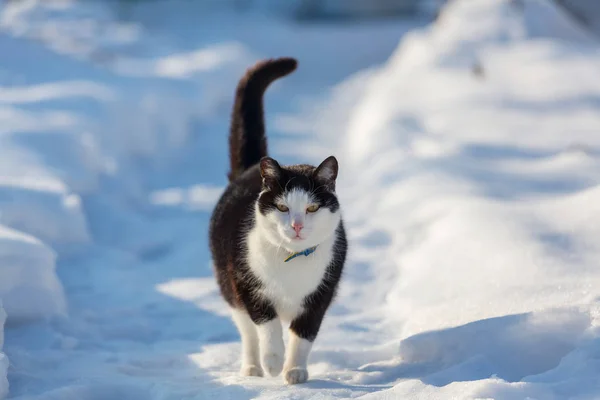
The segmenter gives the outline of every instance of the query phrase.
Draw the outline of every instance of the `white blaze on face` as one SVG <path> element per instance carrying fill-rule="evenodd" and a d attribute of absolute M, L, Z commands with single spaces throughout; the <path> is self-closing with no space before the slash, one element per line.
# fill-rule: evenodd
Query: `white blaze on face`
<path fill-rule="evenodd" d="M 291 227 L 293 231 L 293 225 L 298 224 L 305 225 L 306 218 L 307 214 L 306 210 L 309 205 L 312 204 L 312 199 L 306 191 L 297 189 L 284 193 L 282 204 L 283 202 L 289 209 L 288 215 L 290 228 Z M 302 238 L 304 235 L 300 234 Z"/>
<path fill-rule="evenodd" d="M 283 240 L 299 242 L 300 247 L 304 246 L 303 242 L 308 239 L 312 231 L 311 220 L 311 216 L 307 214 L 306 210 L 313 200 L 309 193 L 301 189 L 291 189 L 293 190 L 287 191 L 275 200 L 276 204 L 285 206 L 288 209 L 285 213 L 278 210 L 274 211 L 272 216 L 275 221 L 277 231 Z M 300 240 L 293 225 L 302 225 L 302 228 L 299 233 Z"/>
<path fill-rule="evenodd" d="M 275 208 L 266 215 L 258 213 L 257 217 L 264 233 L 270 242 L 277 246 L 283 246 L 291 251 L 301 251 L 319 244 L 332 235 L 339 224 L 341 217 L 339 210 L 333 213 L 327 207 L 322 207 L 315 212 L 307 212 L 307 208 L 315 203 L 316 199 L 307 191 L 297 188 L 285 192 L 275 200 L 276 205 L 288 207 L 286 212 Z M 303 227 L 300 232 L 300 239 L 298 239 L 292 223 L 301 223 Z"/>

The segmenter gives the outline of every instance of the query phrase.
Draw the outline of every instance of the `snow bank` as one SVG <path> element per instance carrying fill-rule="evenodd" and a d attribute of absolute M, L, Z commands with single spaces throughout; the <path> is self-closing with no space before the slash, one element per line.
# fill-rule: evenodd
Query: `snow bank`
<path fill-rule="evenodd" d="M 600 349 L 598 314 L 600 294 L 600 248 L 597 243 L 599 221 L 600 160 L 598 156 L 600 120 L 598 111 L 600 56 L 599 45 L 549 0 L 451 1 L 431 28 L 409 34 L 383 69 L 358 76 L 340 86 L 329 104 L 321 107 L 316 124 L 284 119 L 277 125 L 283 129 L 310 128 L 332 148 L 341 148 L 340 189 L 354 243 L 349 271 L 341 303 L 361 313 L 365 306 L 399 346 L 378 361 L 361 366 L 359 373 L 348 380 L 354 384 L 395 384 L 393 389 L 366 398 L 404 397 L 511 398 L 562 398 L 566 393 L 580 399 L 599 389 L 595 377 L 600 367 L 593 357 Z"/>
<path fill-rule="evenodd" d="M 54 51 L 80 58 L 102 57 L 102 50 L 131 44 L 138 40 L 140 33 L 136 25 L 115 21 L 110 9 L 100 2 L 90 2 L 82 7 L 74 7 L 73 1 L 45 1 L 30 0 L 7 5 L 0 18 L 0 28 L 16 36 L 34 37 L 50 47 Z"/>
<path fill-rule="evenodd" d="M 64 249 L 76 247 L 89 242 L 89 234 L 79 194 L 91 191 L 96 186 L 100 171 L 92 149 L 86 148 L 81 131 L 83 122 L 71 113 L 59 110 L 60 104 L 72 98 L 91 97 L 107 98 L 111 95 L 100 86 L 81 82 L 69 82 L 40 85 L 15 85 L 8 72 L 0 80 L 0 110 L 2 155 L 0 162 L 0 295 L 9 326 L 66 314 L 65 295 L 56 274 L 56 255 L 52 247 Z M 7 43 L 7 37 L 1 37 L 2 45 Z M 19 53 L 15 53 L 12 62 L 19 57 Z M 4 67 L 10 70 L 10 63 Z M 25 51 L 27 44 L 20 49 Z M 0 365 L 5 366 L 4 358 Z"/>
<path fill-rule="evenodd" d="M 8 3 L 0 15 L 0 45 L 13 56 L 6 63 L 0 76 L 0 140 L 4 153 L 0 160 L 0 223 L 34 237 L 59 250 L 89 243 L 91 234 L 98 234 L 112 244 L 118 243 L 135 251 L 145 247 L 143 241 L 165 241 L 163 237 L 152 239 L 139 233 L 147 230 L 147 220 L 130 211 L 145 204 L 139 161 L 151 159 L 154 165 L 164 165 L 169 162 L 167 150 L 177 149 L 188 143 L 196 132 L 199 119 L 209 117 L 228 106 L 238 76 L 256 58 L 243 46 L 235 42 L 216 44 L 205 38 L 179 54 L 172 54 L 171 47 L 160 45 L 164 32 L 143 32 L 140 24 L 116 18 L 114 9 L 98 2 L 32 1 Z M 112 190 L 119 195 L 107 195 L 99 205 L 93 202 L 83 211 L 82 198 L 97 193 L 101 181 L 111 180 Z M 85 213 L 101 212 L 111 215 L 105 231 L 89 232 Z M 44 60 L 46 67 L 42 75 L 33 60 Z M 113 232 L 114 223 L 125 226 L 118 235 Z"/>
<path fill-rule="evenodd" d="M 64 314 L 66 310 L 65 300 L 61 285 L 55 274 L 55 252 L 36 238 L 5 227 L 0 226 L 0 277 L 0 296 L 11 323 L 20 323 L 50 316 Z"/>
<path fill-rule="evenodd" d="M 0 207 L 3 211 L 0 215 L 0 222 L 6 225 L 44 240 L 49 243 L 79 243 L 87 241 L 88 235 L 79 197 L 74 194 L 68 194 L 46 190 L 40 190 L 35 181 L 31 186 L 26 182 L 12 182 L 0 182 Z"/>
<path fill-rule="evenodd" d="M 142 41 L 142 26 L 115 18 L 114 9 L 97 2 L 80 3 L 65 1 L 24 1 L 7 4 L 0 14 L 0 46 L 11 55 L 0 72 L 0 225 L 0 295 L 10 323 L 64 314 L 66 308 L 64 294 L 55 272 L 55 253 L 66 256 L 79 247 L 90 243 L 92 234 L 99 241 L 138 252 L 169 240 L 164 233 L 148 234 L 148 218 L 136 211 L 148 202 L 140 188 L 146 183 L 140 176 L 147 165 L 139 161 L 152 159 L 154 165 L 169 162 L 166 150 L 179 148 L 190 141 L 199 119 L 220 111 L 224 103 L 228 105 L 238 76 L 255 57 L 238 43 L 202 43 L 178 54 L 171 54 L 171 46 L 162 49 L 153 33 L 146 32 Z M 188 196 L 191 208 L 205 208 L 215 200 L 205 199 L 205 191 L 198 187 L 190 189 Z M 105 214 L 106 223 L 90 233 L 87 220 L 90 214 Z M 102 182 L 110 181 L 110 189 L 106 196 L 87 202 L 85 211 L 82 200 L 97 193 Z M 208 188 L 211 197 L 221 189 Z M 43 74 L 38 63 L 44 63 Z"/>
<path fill-rule="evenodd" d="M 2 123 L 0 143 L 3 151 L 0 163 L 0 295 L 10 324 L 18 323 L 65 314 L 66 308 L 64 293 L 55 271 L 56 254 L 52 247 L 64 249 L 88 243 L 90 238 L 79 194 L 94 190 L 101 171 L 93 149 L 87 148 L 84 139 L 82 120 L 70 112 L 60 110 L 60 105 L 73 98 L 78 99 L 87 97 L 105 99 L 112 95 L 103 87 L 81 81 L 34 85 L 15 85 L 6 73 L 0 83 L 0 119 Z M 13 62 L 24 53 L 14 53 Z M 24 43 L 20 49 L 25 52 L 29 45 Z M 2 45 L 10 39 L 1 37 Z"/>
<path fill-rule="evenodd" d="M 0 15 L 0 47 L 12 57 L 3 64 L 0 76 L 0 268 L 0 351 L 5 318 L 8 326 L 16 329 L 25 323 L 66 315 L 67 307 L 64 291 L 56 273 L 57 253 L 64 259 L 88 245 L 92 237 L 142 252 L 163 241 L 168 234 L 163 232 L 156 238 L 148 234 L 148 218 L 132 211 L 141 203 L 137 196 L 142 183 L 135 162 L 153 156 L 158 163 L 166 149 L 174 149 L 188 142 L 198 115 L 208 115 L 220 107 L 227 89 L 232 93 L 235 82 L 227 74 L 237 74 L 249 64 L 246 50 L 236 45 L 200 49 L 174 56 L 163 56 L 158 52 L 125 52 L 138 40 L 137 25 L 114 22 L 103 4 L 25 1 L 4 6 Z M 90 213 L 108 214 L 106 230 L 90 232 L 87 219 Z M 82 200 L 97 193 L 102 182 L 112 180 L 111 191 L 100 204 L 90 201 L 85 208 Z M 0 352 L 0 399 L 9 390 L 6 382 L 7 358 Z M 189 201 L 200 204 L 203 193 L 190 189 Z M 231 81 L 231 88 L 215 84 L 222 79 Z M 121 69 L 128 64 L 138 69 L 136 74 Z M 178 86 L 189 87 L 183 93 L 198 101 L 188 101 Z M 121 76 L 130 77 L 123 91 Z M 168 84 L 184 78 L 194 82 Z M 98 64 L 109 67 L 110 73 L 97 68 Z M 161 88 L 161 96 L 155 96 L 157 86 Z M 123 55 L 138 54 L 136 60 Z M 171 90 L 176 96 L 164 95 Z M 97 65 L 84 64 L 80 59 Z"/>
<path fill-rule="evenodd" d="M 8 393 L 8 383 L 7 378 L 8 360 L 5 354 L 1 351 L 3 346 L 4 340 L 4 325 L 6 318 L 6 313 L 3 307 L 0 299 L 0 399 L 3 399 Z"/>

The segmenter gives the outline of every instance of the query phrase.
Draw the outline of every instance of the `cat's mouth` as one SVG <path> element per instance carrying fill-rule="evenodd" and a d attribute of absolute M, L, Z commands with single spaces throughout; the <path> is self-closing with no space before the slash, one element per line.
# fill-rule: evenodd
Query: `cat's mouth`
<path fill-rule="evenodd" d="M 304 232 L 289 232 L 291 233 L 287 236 L 292 240 L 290 241 L 302 241 L 306 239 L 306 234 L 305 236 Z"/>

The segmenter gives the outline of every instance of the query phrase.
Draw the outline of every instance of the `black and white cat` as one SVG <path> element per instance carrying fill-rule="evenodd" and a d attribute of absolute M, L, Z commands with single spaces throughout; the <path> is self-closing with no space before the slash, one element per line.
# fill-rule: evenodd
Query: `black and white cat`
<path fill-rule="evenodd" d="M 247 376 L 263 376 L 263 370 L 272 376 L 278 376 L 283 369 L 286 382 L 292 384 L 305 382 L 308 378 L 307 361 L 313 343 L 319 331 L 323 318 L 335 295 L 346 257 L 347 243 L 335 187 L 338 170 L 337 160 L 332 156 L 323 161 L 318 167 L 307 165 L 280 166 L 277 161 L 267 156 L 263 109 L 263 95 L 270 83 L 294 71 L 298 62 L 292 57 L 261 61 L 248 70 L 238 84 L 232 116 L 229 142 L 231 168 L 228 186 L 215 208 L 210 222 L 210 244 L 217 279 L 222 295 L 231 307 L 234 321 L 240 333 L 243 348 L 241 374 Z M 286 355 L 282 334 L 282 321 L 289 324 L 289 341 Z"/>

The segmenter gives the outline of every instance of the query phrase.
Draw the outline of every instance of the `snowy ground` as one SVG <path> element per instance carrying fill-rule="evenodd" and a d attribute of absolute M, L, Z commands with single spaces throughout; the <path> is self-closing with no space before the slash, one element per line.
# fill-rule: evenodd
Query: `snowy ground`
<path fill-rule="evenodd" d="M 296 25 L 269 17 L 190 9 L 181 15 L 159 4 L 132 11 L 130 22 L 117 21 L 99 2 L 76 7 L 67 3 L 25 1 L 1 10 L 0 50 L 9 55 L 0 66 L 0 298 L 8 316 L 4 339 L 11 399 L 61 400 L 150 399 L 418 398 L 587 399 L 600 398 L 600 146 L 600 45 L 546 1 L 456 0 L 444 11 L 436 25 L 401 36 L 422 23 L 393 21 L 353 25 Z M 312 355 L 308 384 L 286 387 L 280 379 L 238 378 L 238 337 L 212 279 L 206 231 L 210 210 L 225 183 L 227 126 L 233 88 L 243 69 L 259 58 L 283 55 L 299 57 L 299 71 L 273 87 L 266 98 L 272 155 L 286 162 L 315 161 L 333 153 L 341 160 L 340 192 L 352 242 L 350 259 L 340 296 L 327 318 Z M 0 399 L 3 395 L 6 357 L 0 353 Z"/>

